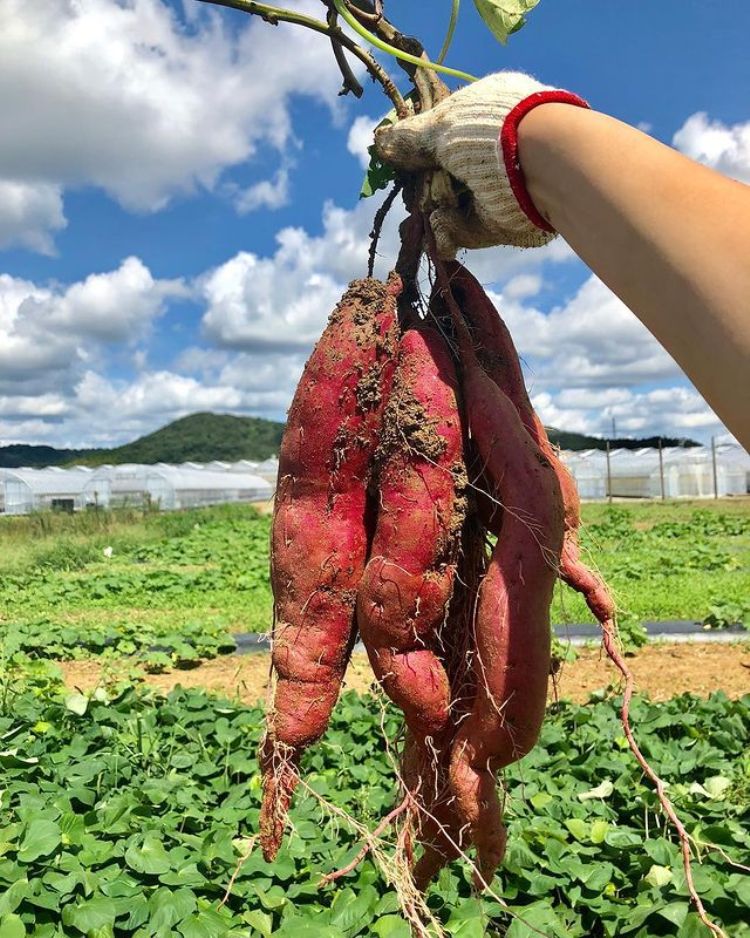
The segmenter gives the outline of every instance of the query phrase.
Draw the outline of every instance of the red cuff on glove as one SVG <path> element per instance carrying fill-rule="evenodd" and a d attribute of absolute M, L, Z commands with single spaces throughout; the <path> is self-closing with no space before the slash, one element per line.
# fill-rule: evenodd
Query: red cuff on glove
<path fill-rule="evenodd" d="M 505 120 L 499 138 L 499 144 L 501 148 L 505 167 L 512 191 L 524 213 L 535 226 L 547 232 L 555 231 L 537 210 L 529 194 L 519 159 L 518 150 L 518 128 L 523 117 L 536 107 L 546 103 L 564 103 L 585 108 L 591 107 L 584 99 L 570 92 L 558 90 L 548 90 L 534 93 L 522 100 L 510 111 Z"/>

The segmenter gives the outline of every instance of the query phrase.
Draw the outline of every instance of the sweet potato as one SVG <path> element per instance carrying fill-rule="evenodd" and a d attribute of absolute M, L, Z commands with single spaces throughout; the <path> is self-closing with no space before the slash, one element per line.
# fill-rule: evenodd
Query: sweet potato
<path fill-rule="evenodd" d="M 530 402 L 524 381 L 517 352 L 508 328 L 476 278 L 458 262 L 451 262 L 445 266 L 452 293 L 470 328 L 477 357 L 490 377 L 514 404 L 525 427 L 552 465 L 558 478 L 565 508 L 565 533 L 560 572 L 562 580 L 582 594 L 596 619 L 606 628 L 614 628 L 615 604 L 604 582 L 581 562 L 578 541 L 578 531 L 580 524 L 580 502 L 574 479 L 560 460 Z"/>
<path fill-rule="evenodd" d="M 302 750 L 322 736 L 339 693 L 354 638 L 354 615 L 356 596 L 372 534 L 372 514 L 367 494 L 372 456 L 380 434 L 383 410 L 392 379 L 398 333 L 395 301 L 402 285 L 395 276 L 386 285 L 372 279 L 353 282 L 331 316 L 328 325 L 305 368 L 291 406 L 281 449 L 272 536 L 272 580 L 275 620 L 272 661 L 276 684 L 261 753 L 264 787 L 260 823 L 261 841 L 265 857 L 272 860 L 279 848 L 289 802 L 297 780 L 296 770 Z"/>
<path fill-rule="evenodd" d="M 401 339 L 395 379 L 385 417 L 379 454 L 377 523 L 369 560 L 358 593 L 357 610 L 359 628 L 375 674 L 390 698 L 404 711 L 407 727 L 421 739 L 438 735 L 447 725 L 451 691 L 444 666 L 435 652 L 453 586 L 459 536 L 464 515 L 465 470 L 462 457 L 463 441 L 457 398 L 455 369 L 444 341 L 435 330 L 411 329 Z"/>
<path fill-rule="evenodd" d="M 559 481 L 550 462 L 524 426 L 514 403 L 485 372 L 476 355 L 473 343 L 444 272 L 440 283 L 453 316 L 462 358 L 462 384 L 469 426 L 495 497 L 503 504 L 502 528 L 488 569 L 479 589 L 474 629 L 476 694 L 469 717 L 462 723 L 453 742 L 449 775 L 459 817 L 469 828 L 477 852 L 480 886 L 490 881 L 504 853 L 506 838 L 496 786 L 495 772 L 526 754 L 535 743 L 544 717 L 550 660 L 550 607 L 562 549 L 564 513 Z"/>

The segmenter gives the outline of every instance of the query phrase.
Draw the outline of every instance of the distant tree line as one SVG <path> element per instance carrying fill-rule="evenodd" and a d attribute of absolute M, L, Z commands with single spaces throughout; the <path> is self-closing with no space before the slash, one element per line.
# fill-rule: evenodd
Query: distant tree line
<path fill-rule="evenodd" d="M 167 463 L 251 460 L 261 461 L 278 453 L 284 427 L 282 423 L 255 417 L 242 417 L 223 414 L 197 413 L 173 422 L 128 444 L 112 449 L 59 449 L 44 445 L 16 444 L 0 447 L 0 467 L 9 468 L 24 466 L 36 467 L 79 464 L 95 466 L 107 463 L 118 464 L 128 462 L 150 464 L 161 462 Z M 606 439 L 551 428 L 549 432 L 550 438 L 556 445 L 569 450 L 606 449 Z M 637 449 L 643 447 L 670 446 L 699 446 L 695 441 L 683 438 L 661 437 L 638 438 L 618 438 L 609 440 L 611 448 Z"/>

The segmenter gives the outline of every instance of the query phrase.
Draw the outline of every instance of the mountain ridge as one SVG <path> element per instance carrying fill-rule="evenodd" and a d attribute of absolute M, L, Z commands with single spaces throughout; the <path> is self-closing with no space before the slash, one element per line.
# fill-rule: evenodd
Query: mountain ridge
<path fill-rule="evenodd" d="M 133 441 L 115 448 L 75 449 L 57 448 L 45 445 L 15 444 L 0 447 L 0 468 L 84 465 L 97 466 L 106 463 L 166 463 L 249 460 L 260 461 L 278 453 L 285 424 L 263 418 L 199 412 L 179 419 Z M 606 449 L 607 441 L 601 438 L 549 428 L 551 442 L 565 449 Z M 659 436 L 638 439 L 624 438 L 609 441 L 612 448 L 635 449 L 648 446 L 658 446 Z M 693 440 L 661 437 L 663 446 L 698 446 Z"/>

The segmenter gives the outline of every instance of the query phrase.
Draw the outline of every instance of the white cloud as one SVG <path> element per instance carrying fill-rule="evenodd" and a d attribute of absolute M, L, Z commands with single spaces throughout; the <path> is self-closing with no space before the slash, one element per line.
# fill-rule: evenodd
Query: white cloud
<path fill-rule="evenodd" d="M 356 117 L 350 128 L 347 140 L 347 149 L 358 161 L 363 169 L 367 169 L 370 161 L 370 155 L 367 150 L 373 143 L 374 128 L 379 124 L 382 118 L 373 118 L 363 115 Z"/>
<path fill-rule="evenodd" d="M 78 445 L 114 445 L 150 431 L 172 419 L 201 409 L 260 415 L 275 419 L 283 417 L 308 354 L 348 281 L 365 273 L 375 198 L 347 211 L 327 202 L 318 235 L 296 227 L 279 231 L 276 252 L 266 257 L 243 251 L 191 283 L 157 280 L 138 258 L 128 258 L 115 271 L 93 274 L 73 285 L 39 285 L 7 276 L 0 277 L 0 432 L 7 439 Z M 619 433 L 689 435 L 702 439 L 722 427 L 694 389 L 687 387 L 677 366 L 627 308 L 592 275 L 568 301 L 544 314 L 533 300 L 547 280 L 544 262 L 569 260 L 570 252 L 545 250 L 509 252 L 501 264 L 488 264 L 489 252 L 471 253 L 468 263 L 474 271 L 478 253 L 498 285 L 490 294 L 500 307 L 519 347 L 534 400 L 544 421 L 558 428 L 598 434 L 610 433 L 613 416 Z M 206 342 L 178 350 L 171 364 L 150 365 L 147 354 L 149 329 L 171 298 L 187 296 L 206 305 L 202 323 Z M 403 212 L 395 208 L 384 229 L 377 272 L 382 277 L 395 261 L 398 243 L 396 229 Z M 112 347 L 126 353 L 134 374 L 117 380 L 106 374 L 106 349 Z"/>
<path fill-rule="evenodd" d="M 274 28 L 253 17 L 233 32 L 224 13 L 201 10 L 185 28 L 165 0 L 37 0 L 2 0 L 0 47 L 0 124 L 5 130 L 0 159 L 0 237 L 49 253 L 52 233 L 64 224 L 59 193 L 68 186 L 99 186 L 128 210 L 153 211 L 162 208 L 174 195 L 214 187 L 222 172 L 251 158 L 262 142 L 283 152 L 293 137 L 288 103 L 294 94 L 312 96 L 340 111 L 336 96 L 340 78 L 327 43 L 287 23 Z M 284 181 L 282 176 L 253 196 L 263 204 L 283 198 Z M 319 15 L 319 3 L 304 0 L 290 4 Z M 8 198 L 9 185 L 17 186 L 13 199 Z"/>
<path fill-rule="evenodd" d="M 724 174 L 742 182 L 750 183 L 750 121 L 729 126 L 717 120 L 711 120 L 704 111 L 692 115 L 676 133 L 673 138 L 673 145 L 686 155 Z"/>
<path fill-rule="evenodd" d="M 648 381 L 680 378 L 682 373 L 674 361 L 626 306 L 595 276 L 591 275 L 570 301 L 547 314 L 500 294 L 490 293 L 508 324 L 522 358 L 527 363 L 531 387 L 550 386 L 586 387 L 631 386 Z"/>
<path fill-rule="evenodd" d="M 45 183 L 31 184 L 0 179 L 0 250 L 18 245 L 49 256 L 54 253 L 53 233 L 65 227 L 67 223 L 63 210 L 62 194 L 59 186 Z"/>
<path fill-rule="evenodd" d="M 160 315 L 168 298 L 185 295 L 187 288 L 179 281 L 156 280 L 138 258 L 126 258 L 117 270 L 90 276 L 66 287 L 55 285 L 42 286 L 4 274 L 0 275 L 0 393 L 21 395 L 44 394 L 63 386 L 69 387 L 85 362 L 98 354 L 102 345 L 133 342 L 145 334 L 156 317 Z"/>
<path fill-rule="evenodd" d="M 579 389 L 557 393 L 545 391 L 533 396 L 533 403 L 545 425 L 573 432 L 580 432 L 600 436 L 612 436 L 613 422 L 618 436 L 642 436 L 661 435 L 677 437 L 686 436 L 706 441 L 711 434 L 724 430 L 721 422 L 697 392 L 690 387 L 678 386 L 645 391 L 623 388 L 610 388 L 604 392 Z"/>
<path fill-rule="evenodd" d="M 503 297 L 514 300 L 518 300 L 537 295 L 542 288 L 543 284 L 542 278 L 537 274 L 518 274 L 510 279 L 504 286 L 502 292 Z"/>
<path fill-rule="evenodd" d="M 277 234 L 278 249 L 270 258 L 242 252 L 206 275 L 199 283 L 207 304 L 203 325 L 207 336 L 221 346 L 246 351 L 256 350 L 309 352 L 348 281 L 366 274 L 370 232 L 378 200 L 361 201 L 351 212 L 327 202 L 323 208 L 323 234 L 313 237 L 302 228 L 285 228 Z M 396 227 L 404 213 L 395 207 L 384 227 L 380 245 L 381 260 L 375 274 L 384 275 L 396 259 Z"/>
<path fill-rule="evenodd" d="M 244 189 L 235 189 L 233 200 L 235 207 L 239 214 L 246 214 L 263 207 L 270 209 L 277 209 L 287 204 L 289 200 L 289 167 L 282 167 L 274 175 L 272 179 L 262 180 Z"/>

